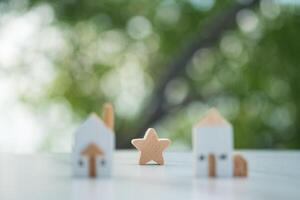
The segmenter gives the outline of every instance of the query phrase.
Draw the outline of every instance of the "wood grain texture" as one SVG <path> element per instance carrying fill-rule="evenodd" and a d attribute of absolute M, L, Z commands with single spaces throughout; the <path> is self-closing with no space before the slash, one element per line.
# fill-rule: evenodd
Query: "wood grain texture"
<path fill-rule="evenodd" d="M 196 126 L 208 126 L 215 125 L 226 124 L 230 124 L 221 114 L 215 107 L 214 107 L 207 111 L 207 112 L 203 118 L 201 120 Z"/>
<path fill-rule="evenodd" d="M 154 128 L 149 128 L 146 132 L 144 138 L 140 139 L 134 139 L 131 141 L 132 145 L 136 147 L 140 152 L 139 159 L 139 163 L 140 165 L 144 165 L 148 163 L 150 161 L 155 161 L 157 164 L 162 165 L 164 164 L 163 151 L 168 147 L 171 142 L 169 139 L 165 139 L 165 138 L 162 139 L 158 138 L 158 136 Z"/>
<path fill-rule="evenodd" d="M 103 112 L 102 117 L 104 122 L 106 126 L 114 132 L 114 112 L 113 107 L 111 103 L 105 103 L 103 106 Z"/>
<path fill-rule="evenodd" d="M 213 154 L 209 154 L 208 157 L 208 176 L 211 177 L 215 177 L 216 175 L 216 162 L 215 155 Z"/>
<path fill-rule="evenodd" d="M 137 160 L 137 150 L 117 150 L 114 154 L 114 174 L 109 178 L 96 180 L 85 178 L 77 178 L 72 176 L 71 163 L 71 158 L 70 154 L 20 154 L 0 153 L 0 200 L 102 200 L 152 200 L 155 198 L 166 200 L 266 200 L 300 200 L 300 151 L 243 150 L 234 153 L 241 154 L 247 160 L 248 166 L 248 178 L 203 178 L 199 179 L 195 178 L 192 165 L 194 157 L 191 151 L 170 151 L 164 152 L 164 157 L 166 161 L 166 165 L 162 166 L 141 166 L 136 164 Z"/>
<path fill-rule="evenodd" d="M 233 161 L 234 163 L 234 176 L 237 177 L 247 177 L 248 174 L 247 163 L 246 159 L 241 155 L 234 155 Z"/>
<path fill-rule="evenodd" d="M 92 177 L 96 177 L 96 167 L 97 169 L 96 162 L 96 157 L 99 156 L 103 155 L 103 153 L 101 149 L 95 144 L 92 143 L 81 152 L 81 154 L 88 157 L 89 176 Z"/>

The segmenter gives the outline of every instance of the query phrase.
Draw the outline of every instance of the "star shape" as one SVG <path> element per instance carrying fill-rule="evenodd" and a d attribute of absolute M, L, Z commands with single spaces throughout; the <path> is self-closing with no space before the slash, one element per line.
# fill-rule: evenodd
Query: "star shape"
<path fill-rule="evenodd" d="M 146 132 L 144 138 L 140 139 L 134 139 L 131 141 L 132 145 L 136 147 L 136 149 L 140 151 L 140 155 L 139 162 L 140 165 L 144 165 L 150 161 L 152 160 L 156 162 L 157 164 L 162 165 L 164 164 L 163 152 L 168 146 L 171 142 L 169 139 L 165 139 L 165 138 L 162 139 L 158 138 L 158 136 L 154 128 L 149 128 Z"/>

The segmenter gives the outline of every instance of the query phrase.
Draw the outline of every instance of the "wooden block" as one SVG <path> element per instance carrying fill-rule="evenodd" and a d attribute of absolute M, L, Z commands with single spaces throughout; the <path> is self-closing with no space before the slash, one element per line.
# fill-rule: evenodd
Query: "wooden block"
<path fill-rule="evenodd" d="M 157 164 L 162 165 L 164 164 L 163 152 L 168 146 L 171 142 L 169 139 L 162 139 L 158 138 L 158 136 L 154 128 L 149 128 L 146 132 L 144 138 L 140 139 L 134 139 L 131 141 L 132 145 L 136 147 L 140 152 L 139 163 L 140 165 L 144 165 L 148 163 L 150 161 L 154 160 Z"/>
<path fill-rule="evenodd" d="M 216 162 L 215 155 L 213 154 L 209 154 L 208 157 L 208 176 L 211 177 L 215 177 L 216 175 Z"/>
<path fill-rule="evenodd" d="M 102 117 L 104 122 L 106 126 L 114 132 L 114 114 L 113 107 L 111 103 L 105 103 L 103 106 L 103 115 Z"/>
<path fill-rule="evenodd" d="M 103 155 L 103 153 L 101 149 L 95 144 L 90 144 L 89 146 L 84 149 L 81 153 L 83 156 L 87 156 L 89 160 L 88 164 L 89 166 L 88 171 L 89 169 L 89 176 L 92 177 L 96 177 L 96 166 L 97 168 L 96 161 L 96 157 L 99 156 Z"/>
<path fill-rule="evenodd" d="M 237 177 L 247 177 L 248 172 L 247 171 L 247 161 L 242 157 L 244 156 L 239 155 L 235 155 L 233 160 L 234 164 L 234 176 Z"/>
<path fill-rule="evenodd" d="M 232 177 L 233 168 L 232 163 L 231 157 L 233 149 L 233 129 L 231 124 L 221 115 L 217 109 L 213 108 L 214 109 L 210 109 L 203 119 L 192 128 L 193 135 L 192 139 L 194 152 L 194 167 L 196 177 L 209 177 L 210 166 L 209 159 L 209 154 L 213 154 L 215 157 L 215 162 L 211 161 L 215 168 L 215 172 L 211 171 L 211 175 L 219 177 Z"/>
<path fill-rule="evenodd" d="M 97 178 L 106 177 L 110 176 L 112 171 L 113 159 L 113 153 L 115 146 L 115 134 L 112 134 L 111 129 L 107 127 L 105 123 L 97 115 L 93 113 L 82 123 L 76 132 L 74 138 L 74 144 L 72 150 L 72 164 L 73 174 L 77 177 L 84 177 L 95 176 L 94 170 L 96 170 L 96 174 Z M 98 145 L 96 146 L 106 154 L 104 155 L 100 155 L 95 158 L 91 158 L 88 156 L 82 154 L 90 144 Z M 96 163 L 95 169 L 88 169 L 94 166 L 93 162 L 97 162 Z"/>

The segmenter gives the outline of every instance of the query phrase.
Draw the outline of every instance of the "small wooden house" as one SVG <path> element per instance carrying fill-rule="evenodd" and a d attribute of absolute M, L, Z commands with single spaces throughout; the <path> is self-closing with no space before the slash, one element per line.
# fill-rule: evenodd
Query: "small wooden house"
<path fill-rule="evenodd" d="M 233 130 L 231 124 L 223 118 L 217 109 L 213 108 L 208 111 L 208 112 L 200 122 L 193 127 L 193 140 L 194 162 L 194 168 L 196 176 L 201 177 L 212 177 L 216 176 L 221 177 L 228 177 L 233 175 L 232 161 L 233 141 Z"/>
<path fill-rule="evenodd" d="M 75 176 L 88 177 L 101 177 L 108 176 L 111 174 L 113 162 L 113 152 L 115 148 L 115 136 L 113 132 L 113 113 L 111 104 L 104 107 L 104 112 L 103 121 L 95 114 L 91 114 L 85 122 L 78 129 L 75 134 L 75 138 L 72 155 L 72 159 L 73 171 Z"/>

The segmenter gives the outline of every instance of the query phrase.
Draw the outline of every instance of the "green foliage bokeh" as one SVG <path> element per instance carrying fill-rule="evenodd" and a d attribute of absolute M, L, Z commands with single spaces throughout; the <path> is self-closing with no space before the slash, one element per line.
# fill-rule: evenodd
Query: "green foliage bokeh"
<path fill-rule="evenodd" d="M 188 42 L 192 42 L 216 14 L 225 10 L 231 5 L 233 1 L 208 1 L 211 5 L 196 4 L 197 1 L 177 1 L 173 0 L 155 1 L 116 0 L 106 1 L 87 0 L 69 1 L 53 1 L 31 0 L 28 9 L 45 3 L 53 9 L 55 18 L 52 25 L 60 29 L 68 49 L 55 56 L 48 55 L 55 68 L 56 74 L 54 80 L 44 88 L 44 98 L 34 99 L 28 92 L 23 98 L 35 106 L 50 104 L 53 99 L 62 99 L 67 102 L 73 116 L 82 119 L 92 112 L 100 112 L 101 104 L 106 101 L 111 101 L 116 107 L 116 131 L 121 141 L 130 139 L 136 126 L 144 115 L 143 110 L 154 89 L 159 82 L 159 78 L 169 62 L 177 56 Z M 300 148 L 300 55 L 300 43 L 299 34 L 300 30 L 299 7 L 288 5 L 280 5 L 270 1 L 261 1 L 259 5 L 253 9 L 242 10 L 236 17 L 236 27 L 224 33 L 217 43 L 212 48 L 203 49 L 196 53 L 184 72 L 169 83 L 163 95 L 172 107 L 165 116 L 153 125 L 164 135 L 171 137 L 178 146 L 191 144 L 191 128 L 211 106 L 218 107 L 235 128 L 235 148 Z M 194 98 L 187 104 L 182 103 L 190 93 Z"/>

